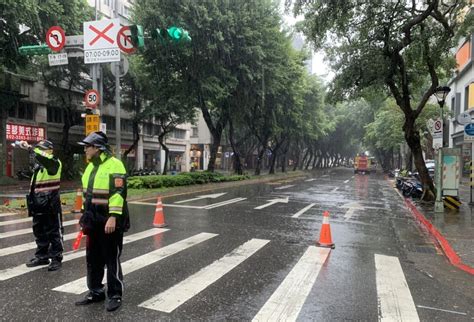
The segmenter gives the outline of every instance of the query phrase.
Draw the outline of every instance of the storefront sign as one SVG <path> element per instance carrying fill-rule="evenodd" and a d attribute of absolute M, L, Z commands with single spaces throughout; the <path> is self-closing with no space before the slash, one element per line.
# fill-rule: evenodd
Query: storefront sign
<path fill-rule="evenodd" d="M 27 141 L 40 141 L 45 139 L 45 128 L 36 126 L 7 123 L 6 126 L 6 139 L 10 141 L 20 140 Z"/>

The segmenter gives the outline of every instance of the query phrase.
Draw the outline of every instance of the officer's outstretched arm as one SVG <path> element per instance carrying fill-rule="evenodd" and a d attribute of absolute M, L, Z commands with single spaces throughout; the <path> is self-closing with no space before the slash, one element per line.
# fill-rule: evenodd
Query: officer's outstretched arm
<path fill-rule="evenodd" d="M 38 161 L 47 171 L 49 175 L 56 175 L 57 172 L 60 166 L 59 160 L 55 158 L 52 154 L 47 153 L 44 151 L 38 148 L 34 148 L 33 151 Z"/>

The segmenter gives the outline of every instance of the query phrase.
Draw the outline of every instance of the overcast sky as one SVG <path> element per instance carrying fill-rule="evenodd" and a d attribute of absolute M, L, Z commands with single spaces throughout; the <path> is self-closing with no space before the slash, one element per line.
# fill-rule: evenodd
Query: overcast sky
<path fill-rule="evenodd" d="M 324 61 L 324 54 L 321 52 L 313 53 L 312 66 L 312 72 L 320 76 L 326 83 L 332 79 L 333 75 L 326 66 L 327 65 Z M 302 20 L 304 18 L 301 16 L 295 18 L 290 14 L 284 14 L 284 20 L 287 25 L 292 26 L 298 21 Z M 284 0 L 282 0 L 282 9 L 283 7 Z"/>

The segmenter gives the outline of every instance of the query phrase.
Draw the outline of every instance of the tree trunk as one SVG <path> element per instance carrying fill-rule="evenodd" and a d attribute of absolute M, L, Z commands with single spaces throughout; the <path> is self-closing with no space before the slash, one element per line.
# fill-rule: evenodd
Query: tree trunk
<path fill-rule="evenodd" d="M 237 148 L 234 138 L 234 130 L 233 123 L 231 118 L 229 118 L 229 139 L 232 149 L 234 153 L 234 170 L 238 175 L 242 175 L 243 171 L 242 164 L 239 151 Z"/>
<path fill-rule="evenodd" d="M 405 134 L 405 138 L 408 145 L 413 155 L 416 167 L 419 173 L 420 180 L 423 186 L 424 191 L 423 196 L 423 200 L 432 201 L 435 197 L 435 190 L 432 179 L 430 177 L 423 158 L 421 145 L 420 140 L 419 132 L 414 127 L 415 120 L 410 118 L 407 115 L 403 128 Z"/>
<path fill-rule="evenodd" d="M 262 147 L 259 152 L 257 158 L 257 164 L 255 170 L 255 175 L 260 175 L 261 173 L 261 168 L 262 164 L 263 156 L 265 152 L 266 148 L 267 147 L 263 146 Z"/>
<path fill-rule="evenodd" d="M 161 146 L 165 152 L 164 163 L 163 170 L 162 174 L 165 175 L 167 174 L 168 167 L 168 163 L 169 149 L 165 144 L 164 142 L 164 138 L 167 133 L 168 132 L 162 132 L 158 137 L 159 142 Z"/>

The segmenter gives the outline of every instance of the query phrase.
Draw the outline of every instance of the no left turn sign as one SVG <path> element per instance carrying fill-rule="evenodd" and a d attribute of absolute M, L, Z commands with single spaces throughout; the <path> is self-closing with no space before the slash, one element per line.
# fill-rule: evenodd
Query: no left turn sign
<path fill-rule="evenodd" d="M 65 44 L 66 40 L 65 32 L 64 31 L 61 27 L 57 26 L 52 26 L 54 27 L 49 28 L 46 34 L 46 42 L 50 49 L 56 52 L 57 52 L 61 51 Z"/>
<path fill-rule="evenodd" d="M 131 41 L 131 32 L 129 27 L 127 26 L 122 26 L 117 34 L 117 42 L 120 49 L 124 52 L 128 54 L 131 54 L 136 51 L 136 49 L 133 45 Z"/>
<path fill-rule="evenodd" d="M 84 100 L 86 106 L 92 108 L 96 108 L 100 101 L 100 96 L 98 91 L 94 89 L 90 89 L 92 90 L 89 90 L 85 93 Z"/>

